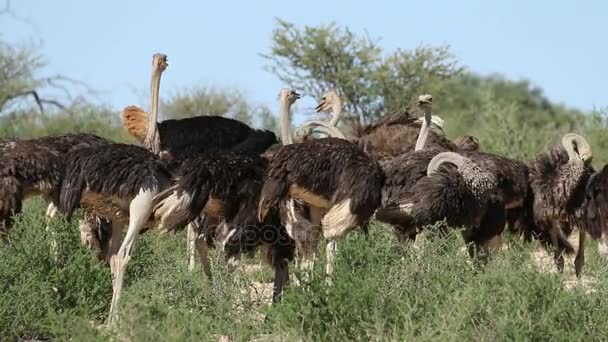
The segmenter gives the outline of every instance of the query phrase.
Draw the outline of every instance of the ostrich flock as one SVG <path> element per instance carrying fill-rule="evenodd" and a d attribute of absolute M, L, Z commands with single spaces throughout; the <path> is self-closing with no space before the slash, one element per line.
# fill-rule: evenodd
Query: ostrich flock
<path fill-rule="evenodd" d="M 149 229 L 175 232 L 185 228 L 188 232 L 189 268 L 198 262 L 210 280 L 209 247 L 218 246 L 228 270 L 236 268 L 242 254 L 251 255 L 258 250 L 274 271 L 273 302 L 278 302 L 289 279 L 289 263 L 296 258 L 307 273 L 312 270 L 321 238 L 326 239 L 326 274 L 331 279 L 339 239 L 359 226 L 366 235 L 371 218 L 390 225 L 399 242 L 407 248 L 421 231 L 445 219 L 449 227 L 460 228 L 471 258 L 484 262 L 500 245 L 504 229 L 527 241 L 538 239 L 553 254 L 557 269 L 564 270 L 563 254 L 576 252 L 567 238 L 576 227 L 580 234 L 575 261 L 576 274 L 580 277 L 584 262 L 584 242 L 587 234 L 597 241 L 600 252 L 608 251 L 607 225 L 608 213 L 608 166 L 597 172 L 591 165 L 592 150 L 583 136 L 568 132 L 554 147 L 525 162 L 481 151 L 477 138 L 468 135 L 450 141 L 442 131 L 443 119 L 432 115 L 433 96 L 424 93 L 405 109 L 346 135 L 336 126 L 343 114 L 339 96 L 329 89 L 316 108 L 317 112 L 334 113 L 331 121 L 307 121 L 292 133 L 290 108 L 301 96 L 292 89 L 280 90 L 280 141 L 272 131 L 255 129 L 237 120 L 212 115 L 157 122 L 161 74 L 168 67 L 166 54 L 153 55 L 150 115 L 137 106 L 128 106 L 122 111 L 123 126 L 138 144 L 119 144 L 91 134 L 78 133 L 29 139 L 6 138 L 0 139 L 0 207 L 2 235 L 6 236 L 26 197 L 41 196 L 47 201 L 47 222 L 59 212 L 69 220 L 79 207 L 83 212 L 79 225 L 82 243 L 94 250 L 100 263 L 108 263 L 112 274 L 113 294 L 108 321 L 115 321 L 126 268 L 137 236 Z"/>

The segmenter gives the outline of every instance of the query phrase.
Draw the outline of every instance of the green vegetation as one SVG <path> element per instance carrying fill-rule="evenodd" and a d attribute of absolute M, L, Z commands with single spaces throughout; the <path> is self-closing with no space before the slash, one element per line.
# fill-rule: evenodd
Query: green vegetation
<path fill-rule="evenodd" d="M 565 280 L 555 273 L 540 272 L 531 255 L 537 244 L 529 246 L 516 241 L 509 241 L 510 248 L 496 255 L 484 271 L 477 269 L 467 257 L 460 237 L 456 233 L 446 240 L 422 240 L 422 245 L 404 253 L 386 227 L 373 225 L 369 242 L 358 232 L 351 234 L 340 244 L 334 285 L 328 288 L 323 279 L 323 259 L 319 260 L 314 278 L 304 287 L 290 286 L 281 305 L 269 305 L 271 275 L 268 267 L 257 268 L 257 259 L 248 260 L 233 274 L 222 272 L 219 253 L 213 252 L 215 279 L 211 284 L 198 268 L 192 273 L 187 270 L 185 234 L 159 236 L 154 232 L 142 235 L 136 244 L 134 256 L 129 266 L 121 309 L 121 323 L 112 330 L 104 325 L 111 296 L 110 267 L 96 265 L 92 252 L 80 246 L 76 225 L 58 221 L 53 226 L 59 237 L 57 260 L 51 256 L 49 238 L 44 228 L 44 204 L 38 200 L 31 203 L 11 234 L 11 241 L 0 248 L 0 287 L 0 334 L 3 340 L 54 337 L 60 340 L 115 340 L 216 341 L 223 335 L 230 335 L 237 340 L 365 340 L 567 340 L 598 339 L 608 333 L 604 302 L 608 292 L 608 266 L 595 255 L 593 246 L 588 247 L 588 262 L 584 278 L 590 284 L 580 285 L 574 278 L 570 259 Z M 575 286 L 570 290 L 561 282 L 572 282 Z"/>
<path fill-rule="evenodd" d="M 120 312 L 120 324 L 111 330 L 104 325 L 112 294 L 109 267 L 95 263 L 93 253 L 80 245 L 76 224 L 55 220 L 52 227 L 59 241 L 57 259 L 50 254 L 50 239 L 44 227 L 44 206 L 41 200 L 30 201 L 6 241 L 0 243 L 0 334 L 2 341 L 26 338 L 82 341 L 107 340 L 217 341 L 224 334 L 239 340 L 486 340 L 598 340 L 608 334 L 604 303 L 608 293 L 608 265 L 595 254 L 595 243 L 589 243 L 583 284 L 572 283 L 571 269 L 563 276 L 538 270 L 533 254 L 538 244 L 527 245 L 507 237 L 509 249 L 498 253 L 483 271 L 474 267 L 461 249 L 464 243 L 457 234 L 403 252 L 387 227 L 374 225 L 368 242 L 357 231 L 340 243 L 334 284 L 329 288 L 322 279 L 324 258 L 319 259 L 314 279 L 305 287 L 290 286 L 281 305 L 269 306 L 271 274 L 268 266 L 257 267 L 257 258 L 247 262 L 234 275 L 223 272 L 217 253 L 213 254 L 215 279 L 211 284 L 199 271 L 187 271 L 185 234 L 159 236 L 154 231 L 139 237 L 127 273 Z M 594 150 L 596 166 L 608 162 L 607 111 L 585 113 L 553 103 L 526 81 L 511 81 L 495 75 L 478 75 L 462 67 L 451 55 L 448 47 L 428 47 L 390 52 L 382 51 L 378 42 L 334 25 L 300 28 L 279 20 L 267 57 L 269 70 L 286 83 L 317 97 L 328 88 L 336 88 L 344 98 L 349 117 L 369 122 L 404 106 L 422 91 L 434 94 L 437 113 L 445 119 L 445 129 L 450 137 L 467 134 L 479 137 L 483 150 L 525 159 L 556 143 L 564 132 L 573 131 L 586 135 Z M 31 48 L 15 47 L 0 41 L 0 136 L 28 137 L 77 131 L 89 132 L 126 142 L 116 109 L 106 108 L 79 98 L 43 98 L 37 102 L 32 91 L 40 95 L 57 84 L 38 74 L 44 62 Z M 277 123 L 267 109 L 250 104 L 238 90 L 197 87 L 176 92 L 174 97 L 162 105 L 166 116 L 225 114 L 273 129 Z M 341 123 L 346 130 L 351 122 Z"/>

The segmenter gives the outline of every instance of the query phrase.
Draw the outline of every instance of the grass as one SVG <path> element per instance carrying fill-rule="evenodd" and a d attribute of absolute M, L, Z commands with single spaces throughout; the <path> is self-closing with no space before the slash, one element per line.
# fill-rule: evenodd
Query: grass
<path fill-rule="evenodd" d="M 509 240 L 509 248 L 497 254 L 484 270 L 474 267 L 463 250 L 462 240 L 457 233 L 444 240 L 423 243 L 407 252 L 402 251 L 387 228 L 379 225 L 372 227 L 370 241 L 356 231 L 340 243 L 334 285 L 328 287 L 323 280 L 323 257 L 317 262 L 315 277 L 305 286 L 288 288 L 281 305 L 269 306 L 267 296 L 261 299 L 253 289 L 272 280 L 268 267 L 256 268 L 257 259 L 245 261 L 248 265 L 233 274 L 222 272 L 217 252 L 213 253 L 215 278 L 212 284 L 199 271 L 188 272 L 184 234 L 161 236 L 153 232 L 145 234 L 136 242 L 134 255 L 129 265 L 120 311 L 121 323 L 111 329 L 104 325 L 111 297 L 110 273 L 108 267 L 96 265 L 92 252 L 80 246 L 76 224 L 57 221 L 52 225 L 59 242 L 57 259 L 50 256 L 50 235 L 44 229 L 44 205 L 40 200 L 30 202 L 11 233 L 10 241 L 0 243 L 0 335 L 3 340 L 12 341 L 21 339 L 89 341 L 129 341 L 152 340 L 175 341 L 218 341 L 221 335 L 230 335 L 235 341 L 318 340 L 338 341 L 349 340 L 484 340 L 599 340 L 608 334 L 604 302 L 608 294 L 607 279 L 608 267 L 595 253 L 594 244 L 588 244 L 585 278 L 593 278 L 592 291 L 582 285 L 569 289 L 564 283 L 572 280 L 572 263 L 564 276 L 539 270 L 531 256 L 537 246 Z M 252 273 L 245 269 L 259 269 Z"/>

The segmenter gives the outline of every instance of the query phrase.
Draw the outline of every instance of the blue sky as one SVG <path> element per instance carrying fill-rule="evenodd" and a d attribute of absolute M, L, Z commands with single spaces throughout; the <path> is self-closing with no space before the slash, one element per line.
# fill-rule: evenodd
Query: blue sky
<path fill-rule="evenodd" d="M 608 1 L 517 0 L 503 1 L 380 1 L 277 1 L 273 0 L 245 1 L 205 1 L 107 0 L 103 1 L 57 0 L 50 1 L 12 0 L 13 12 L 31 21 L 35 27 L 4 17 L 0 17 L 0 33 L 5 40 L 43 39 L 42 53 L 49 63 L 44 73 L 52 74 L 61 73 L 83 81 L 99 92 L 96 101 L 109 104 L 118 110 L 129 104 L 139 104 L 148 107 L 146 99 L 152 53 L 163 52 L 169 56 L 169 68 L 163 76 L 161 96 L 167 96 L 179 88 L 197 85 L 235 86 L 243 90 L 252 102 L 276 108 L 278 90 L 284 86 L 275 76 L 263 70 L 264 60 L 258 54 L 269 50 L 276 16 L 301 25 L 315 25 L 334 21 L 340 25 L 347 25 L 355 32 L 381 38 L 381 45 L 389 51 L 399 48 L 409 49 L 421 44 L 439 45 L 449 44 L 459 61 L 471 70 L 482 73 L 499 72 L 513 79 L 527 78 L 535 85 L 542 87 L 552 100 L 585 110 L 608 106 L 608 90 L 604 82 L 608 72 L 608 45 L 605 39 L 608 28 Z M 297 111 L 306 112 L 315 99 L 309 98 L 302 101 Z"/>

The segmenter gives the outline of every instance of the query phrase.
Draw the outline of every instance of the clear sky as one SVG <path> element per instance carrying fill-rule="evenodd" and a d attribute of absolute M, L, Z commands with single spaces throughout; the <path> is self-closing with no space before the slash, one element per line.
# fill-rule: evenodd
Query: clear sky
<path fill-rule="evenodd" d="M 13 0 L 11 4 L 14 12 L 32 22 L 35 27 L 4 17 L 0 17 L 0 34 L 9 41 L 34 38 L 43 40 L 42 53 L 49 63 L 45 72 L 49 74 L 61 73 L 83 81 L 99 92 L 97 101 L 109 104 L 118 110 L 129 104 L 148 106 L 141 94 L 147 94 L 152 53 L 163 52 L 169 56 L 169 67 L 163 76 L 161 95 L 167 95 L 181 87 L 198 85 L 235 86 L 241 88 L 252 102 L 276 108 L 278 91 L 284 86 L 275 76 L 263 70 L 264 59 L 258 54 L 269 50 L 276 16 L 301 25 L 315 25 L 334 21 L 340 25 L 347 25 L 355 32 L 381 38 L 381 45 L 388 51 L 398 48 L 410 49 L 420 44 L 440 45 L 449 44 L 459 61 L 471 70 L 482 73 L 499 72 L 513 79 L 527 78 L 535 85 L 542 87 L 551 100 L 586 110 L 608 106 L 608 89 L 605 85 L 608 69 L 605 63 L 608 59 L 608 1 L 522 0 L 494 1 L 487 0 L 403 1 L 324 1 L 226 0 L 204 1 L 111 0 L 97 1 L 71 0 Z M 314 100 L 309 98 L 301 103 L 300 110 L 305 110 Z"/>

